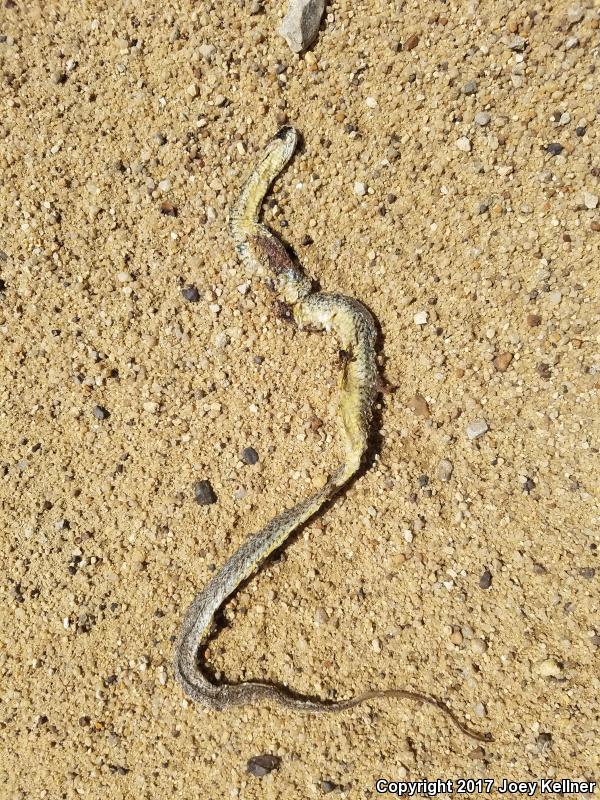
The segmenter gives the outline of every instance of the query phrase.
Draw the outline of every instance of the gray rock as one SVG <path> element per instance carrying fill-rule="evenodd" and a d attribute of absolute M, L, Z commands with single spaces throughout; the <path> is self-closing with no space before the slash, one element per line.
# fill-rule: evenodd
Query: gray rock
<path fill-rule="evenodd" d="M 487 422 L 481 418 L 474 421 L 467 426 L 466 430 L 467 436 L 469 440 L 473 440 L 478 438 L 486 433 L 489 429 Z"/>
<path fill-rule="evenodd" d="M 284 38 L 293 52 L 301 52 L 310 46 L 317 36 L 325 5 L 325 0 L 288 0 L 288 10 L 278 31 Z"/>

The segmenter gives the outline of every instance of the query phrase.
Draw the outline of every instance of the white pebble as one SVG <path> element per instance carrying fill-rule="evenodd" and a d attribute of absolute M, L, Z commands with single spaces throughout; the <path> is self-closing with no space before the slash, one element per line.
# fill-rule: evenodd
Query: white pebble
<path fill-rule="evenodd" d="M 486 433 L 489 429 L 487 422 L 483 419 L 478 419 L 467 425 L 466 432 L 469 440 L 473 440 L 481 436 Z"/>
<path fill-rule="evenodd" d="M 536 672 L 543 677 L 560 677 L 562 672 L 561 668 L 554 659 L 546 659 L 536 665 Z"/>
<path fill-rule="evenodd" d="M 354 184 L 354 193 L 358 196 L 364 196 L 366 193 L 366 187 L 364 183 L 357 180 Z"/>
<path fill-rule="evenodd" d="M 480 111 L 475 114 L 474 120 L 476 124 L 483 127 L 487 125 L 491 120 L 491 116 L 488 112 Z"/>
<path fill-rule="evenodd" d="M 167 179 L 161 180 L 158 185 L 158 189 L 162 192 L 167 192 L 171 188 L 171 184 L 170 180 Z"/>
<path fill-rule="evenodd" d="M 437 469 L 437 476 L 441 481 L 446 482 L 450 480 L 453 470 L 453 465 L 450 461 L 446 459 L 442 459 L 439 463 Z"/>
<path fill-rule="evenodd" d="M 127 282 L 131 280 L 131 274 L 125 271 L 120 271 L 122 272 L 118 272 L 116 276 L 118 281 L 123 283 Z"/>
<path fill-rule="evenodd" d="M 151 401 L 147 401 L 143 403 L 143 407 L 146 412 L 151 413 L 155 413 L 158 409 L 159 405 L 157 402 Z"/>
<path fill-rule="evenodd" d="M 414 319 L 415 324 L 421 326 L 426 324 L 428 320 L 428 311 L 420 311 L 415 314 L 413 319 Z"/>
<path fill-rule="evenodd" d="M 467 152 L 467 153 L 471 151 L 471 144 L 468 138 L 463 136 L 459 138 L 456 142 L 456 146 L 459 150 L 463 152 Z"/>
<path fill-rule="evenodd" d="M 374 109 L 378 106 L 378 102 L 377 101 L 374 97 L 370 96 L 368 96 L 365 101 L 367 106 L 372 109 Z"/>
<path fill-rule="evenodd" d="M 583 194 L 583 202 L 587 209 L 591 210 L 595 209 L 598 205 L 599 200 L 598 196 L 592 193 L 585 191 Z"/>

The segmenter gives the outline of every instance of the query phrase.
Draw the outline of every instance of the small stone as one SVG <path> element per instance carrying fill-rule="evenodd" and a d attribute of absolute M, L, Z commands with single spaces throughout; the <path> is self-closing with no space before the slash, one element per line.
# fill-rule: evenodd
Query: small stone
<path fill-rule="evenodd" d="M 504 352 L 499 354 L 494 358 L 493 362 L 494 366 L 497 370 L 501 372 L 505 372 L 513 359 L 513 354 L 509 352 Z"/>
<path fill-rule="evenodd" d="M 516 52 L 522 52 L 525 48 L 527 44 L 526 40 L 522 36 L 517 35 L 510 39 L 508 43 L 508 47 L 512 50 Z"/>
<path fill-rule="evenodd" d="M 259 461 L 259 457 L 257 451 L 251 447 L 247 447 L 242 450 L 240 458 L 245 464 L 250 465 L 254 465 Z"/>
<path fill-rule="evenodd" d="M 325 5 L 325 0 L 288 0 L 288 8 L 278 32 L 286 41 L 291 50 L 297 53 L 301 52 L 310 46 L 317 36 Z"/>
<path fill-rule="evenodd" d="M 326 780 L 320 781 L 320 786 L 321 790 L 324 794 L 328 794 L 335 790 L 339 786 L 332 781 Z"/>
<path fill-rule="evenodd" d="M 579 569 L 579 573 L 584 579 L 589 580 L 593 579 L 595 577 L 596 571 L 594 567 L 584 567 Z"/>
<path fill-rule="evenodd" d="M 269 754 L 265 754 L 250 758 L 247 763 L 247 772 L 256 777 L 261 778 L 268 774 L 280 765 L 281 760 L 279 757 Z"/>
<path fill-rule="evenodd" d="M 199 46 L 198 51 L 203 58 L 210 61 L 216 52 L 216 47 L 212 44 L 204 44 Z"/>
<path fill-rule="evenodd" d="M 418 45 L 420 36 L 416 33 L 409 36 L 405 41 L 403 47 L 404 51 L 409 51 L 413 49 Z"/>
<path fill-rule="evenodd" d="M 527 315 L 526 320 L 528 327 L 536 327 L 540 325 L 542 321 L 542 317 L 537 314 L 531 313 Z"/>
<path fill-rule="evenodd" d="M 195 98 L 196 97 L 198 93 L 198 89 L 196 83 L 192 83 L 187 86 L 186 91 L 187 95 L 193 98 Z"/>
<path fill-rule="evenodd" d="M 99 405 L 95 405 L 93 409 L 92 414 L 99 420 L 105 420 L 110 416 L 110 412 L 104 407 Z"/>
<path fill-rule="evenodd" d="M 480 718 L 482 718 L 486 716 L 486 711 L 485 706 L 481 703 L 477 703 L 474 707 L 474 711 L 476 716 Z"/>
<path fill-rule="evenodd" d="M 477 83 L 475 80 L 471 80 L 464 84 L 462 88 L 462 93 L 468 96 L 477 93 Z"/>
<path fill-rule="evenodd" d="M 177 217 L 178 215 L 178 211 L 177 207 L 169 201 L 165 201 L 161 203 L 160 210 L 161 214 L 166 216 Z"/>
<path fill-rule="evenodd" d="M 182 297 L 189 302 L 195 303 L 199 302 L 200 298 L 200 293 L 196 286 L 192 284 L 189 284 L 181 290 Z"/>
<path fill-rule="evenodd" d="M 529 494 L 535 487 L 535 483 L 531 478 L 527 477 L 524 482 L 523 485 L 523 491 Z"/>
<path fill-rule="evenodd" d="M 158 187 L 159 191 L 164 192 L 162 193 L 169 191 L 171 187 L 171 183 L 169 179 L 163 179 L 158 183 Z"/>
<path fill-rule="evenodd" d="M 194 489 L 195 495 L 195 499 L 198 504 L 203 506 L 212 504 L 216 502 L 217 498 L 211 485 L 209 480 L 204 479 L 196 483 Z"/>
<path fill-rule="evenodd" d="M 428 311 L 420 311 L 415 314 L 413 318 L 416 325 L 421 326 L 426 324 L 428 320 Z"/>
<path fill-rule="evenodd" d="M 457 646 L 462 645 L 464 638 L 462 634 L 459 630 L 455 630 L 457 631 L 453 631 L 449 638 L 451 643 Z"/>
<path fill-rule="evenodd" d="M 421 417 L 428 418 L 431 416 L 430 411 L 428 404 L 426 400 L 422 395 L 417 393 L 409 402 L 409 406 L 416 415 Z"/>
<path fill-rule="evenodd" d="M 571 36 L 566 39 L 565 44 L 565 49 L 569 50 L 574 48 L 575 47 L 579 44 L 579 40 L 577 36 Z"/>
<path fill-rule="evenodd" d="M 223 349 L 230 343 L 230 338 L 226 332 L 220 331 L 215 335 L 214 340 L 215 347 L 219 350 Z"/>
<path fill-rule="evenodd" d="M 121 271 L 116 274 L 116 276 L 117 280 L 122 283 L 123 283 L 127 282 L 131 280 L 131 274 L 125 271 Z"/>
<path fill-rule="evenodd" d="M 487 645 L 485 641 L 480 638 L 473 638 L 470 643 L 471 650 L 475 653 L 481 655 L 487 651 Z"/>
<path fill-rule="evenodd" d="M 489 112 L 480 111 L 475 114 L 474 120 L 476 124 L 482 127 L 488 125 L 491 120 L 491 116 Z"/>
<path fill-rule="evenodd" d="M 469 440 L 473 440 L 478 438 L 485 434 L 489 429 L 489 427 L 485 419 L 480 418 L 474 421 L 467 426 L 466 430 L 467 436 Z"/>
<path fill-rule="evenodd" d="M 554 142 L 545 146 L 545 150 L 551 155 L 556 156 L 563 152 L 563 147 L 560 143 Z"/>
<path fill-rule="evenodd" d="M 586 208 L 590 210 L 596 209 L 598 205 L 599 200 L 598 196 L 592 193 L 585 191 L 583 194 L 583 202 Z"/>
<path fill-rule="evenodd" d="M 459 138 L 456 142 L 456 147 L 461 151 L 467 153 L 471 151 L 471 145 L 470 140 L 464 136 Z"/>
<path fill-rule="evenodd" d="M 377 108 L 378 104 L 377 99 L 371 96 L 368 96 L 365 101 L 367 106 L 371 109 L 373 109 Z"/>
<path fill-rule="evenodd" d="M 492 578 L 493 578 L 492 574 L 488 568 L 481 574 L 479 581 L 479 587 L 485 590 L 489 589 L 492 583 Z"/>
<path fill-rule="evenodd" d="M 158 403 L 154 401 L 147 401 L 143 403 L 143 409 L 148 413 L 156 413 L 159 407 Z"/>
<path fill-rule="evenodd" d="M 363 182 L 357 181 L 354 184 L 354 193 L 358 196 L 363 196 L 365 195 L 367 190 L 365 185 Z"/>
<path fill-rule="evenodd" d="M 535 670 L 541 677 L 552 677 L 559 678 L 562 674 L 562 670 L 558 663 L 553 659 L 546 659 L 536 665 Z"/>
<path fill-rule="evenodd" d="M 442 459 L 438 464 L 437 469 L 437 476 L 440 480 L 444 482 L 448 482 L 452 476 L 453 470 L 453 463 L 446 459 Z"/>

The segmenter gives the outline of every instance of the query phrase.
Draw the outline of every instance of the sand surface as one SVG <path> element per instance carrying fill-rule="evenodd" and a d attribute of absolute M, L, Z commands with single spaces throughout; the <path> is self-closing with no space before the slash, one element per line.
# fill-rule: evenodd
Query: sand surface
<path fill-rule="evenodd" d="M 1 646 L 0 651 L 0 796 L 12 800 L 35 798 L 245 798 L 376 797 L 375 779 L 598 777 L 599 772 L 598 463 L 600 177 L 599 3 L 417 2 L 331 2 L 313 51 L 298 58 L 275 32 L 285 9 L 280 1 L 114 4 L 2 2 L 0 10 L 0 361 Z M 231 600 L 207 656 L 213 670 L 228 680 L 269 679 L 323 698 L 347 697 L 367 688 L 405 686 L 443 698 L 460 718 L 496 741 L 481 745 L 460 734 L 439 711 L 420 704 L 380 699 L 339 715 L 309 717 L 266 706 L 208 712 L 187 701 L 171 675 L 172 649 L 183 611 L 195 593 L 249 534 L 317 486 L 338 460 L 335 409 L 339 362 L 333 337 L 302 333 L 274 317 L 268 289 L 239 263 L 226 228 L 226 213 L 266 141 L 287 121 L 299 128 L 305 144 L 273 189 L 264 220 L 294 247 L 307 271 L 324 287 L 365 301 L 381 325 L 381 365 L 394 390 L 379 402 L 375 452 L 365 473 Z M 280 761 L 264 778 L 247 773 L 247 760 L 268 753 Z M 193 487 L 209 479 L 218 502 L 199 506 Z M 259 453 L 257 465 L 239 459 L 246 446 Z M 199 290 L 197 303 L 181 294 L 191 284 Z"/>

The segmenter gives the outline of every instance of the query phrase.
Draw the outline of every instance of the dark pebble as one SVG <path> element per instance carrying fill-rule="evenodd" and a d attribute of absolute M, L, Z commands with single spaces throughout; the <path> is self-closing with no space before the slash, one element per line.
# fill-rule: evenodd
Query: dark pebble
<path fill-rule="evenodd" d="M 540 362 L 536 367 L 536 371 L 542 379 L 546 380 L 550 380 L 552 373 L 550 365 L 544 362 Z"/>
<path fill-rule="evenodd" d="M 121 775 L 123 776 L 129 773 L 130 769 L 120 765 L 108 764 L 109 769 L 115 774 Z"/>
<path fill-rule="evenodd" d="M 481 576 L 479 580 L 479 584 L 480 588 L 485 589 L 489 589 L 492 583 L 492 579 L 493 577 L 491 572 L 487 568 Z"/>
<path fill-rule="evenodd" d="M 0 279 L 0 292 L 4 292 L 6 289 L 6 284 L 4 280 L 2 279 Z"/>
<path fill-rule="evenodd" d="M 161 214 L 166 216 L 177 217 L 178 215 L 178 208 L 172 203 L 168 201 L 161 202 L 160 210 Z"/>
<path fill-rule="evenodd" d="M 328 794 L 335 790 L 339 786 L 331 781 L 327 780 L 323 780 L 320 784 L 321 791 L 325 794 Z"/>
<path fill-rule="evenodd" d="M 200 505 L 209 505 L 214 503 L 218 500 L 208 479 L 197 482 L 194 488 L 196 502 Z"/>
<path fill-rule="evenodd" d="M 423 487 L 427 486 L 429 482 L 429 478 L 428 475 L 422 474 L 424 475 L 419 476 L 418 481 L 420 486 Z"/>
<path fill-rule="evenodd" d="M 182 295 L 187 301 L 195 303 L 200 300 L 200 293 L 195 285 L 189 284 L 181 290 Z"/>
<path fill-rule="evenodd" d="M 580 126 L 575 129 L 577 136 L 582 137 L 585 135 L 586 131 L 586 127 Z"/>
<path fill-rule="evenodd" d="M 264 357 L 259 355 L 257 355 L 253 357 L 253 362 L 257 365 L 261 365 L 264 361 Z"/>
<path fill-rule="evenodd" d="M 102 420 L 106 419 L 110 416 L 110 412 L 104 407 L 97 404 L 93 409 L 93 414 L 97 419 Z"/>
<path fill-rule="evenodd" d="M 532 479 L 528 477 L 525 481 L 523 485 L 523 491 L 529 493 L 535 488 L 535 484 L 533 480 Z"/>
<path fill-rule="evenodd" d="M 584 578 L 590 580 L 594 578 L 595 574 L 595 568 L 591 567 L 587 567 L 579 569 L 579 574 Z"/>
<path fill-rule="evenodd" d="M 536 738 L 536 743 L 540 746 L 545 746 L 549 745 L 552 741 L 552 734 L 548 732 L 541 732 Z"/>
<path fill-rule="evenodd" d="M 279 757 L 270 754 L 266 754 L 250 758 L 247 763 L 247 772 L 256 777 L 261 778 L 268 774 L 273 770 L 278 767 L 281 761 Z"/>
<path fill-rule="evenodd" d="M 554 156 L 558 155 L 562 152 L 564 148 L 560 143 L 554 142 L 554 143 L 547 144 L 545 148 L 548 153 Z"/>
<path fill-rule="evenodd" d="M 310 235 L 305 234 L 301 240 L 301 244 L 304 246 L 308 246 L 313 245 L 314 241 Z"/>
<path fill-rule="evenodd" d="M 244 448 L 241 454 L 241 459 L 245 464 L 249 465 L 253 465 L 257 463 L 259 459 L 258 453 L 253 447 Z"/>
<path fill-rule="evenodd" d="M 89 716 L 81 716 L 78 721 L 80 727 L 86 727 L 90 725 L 91 720 Z"/>

